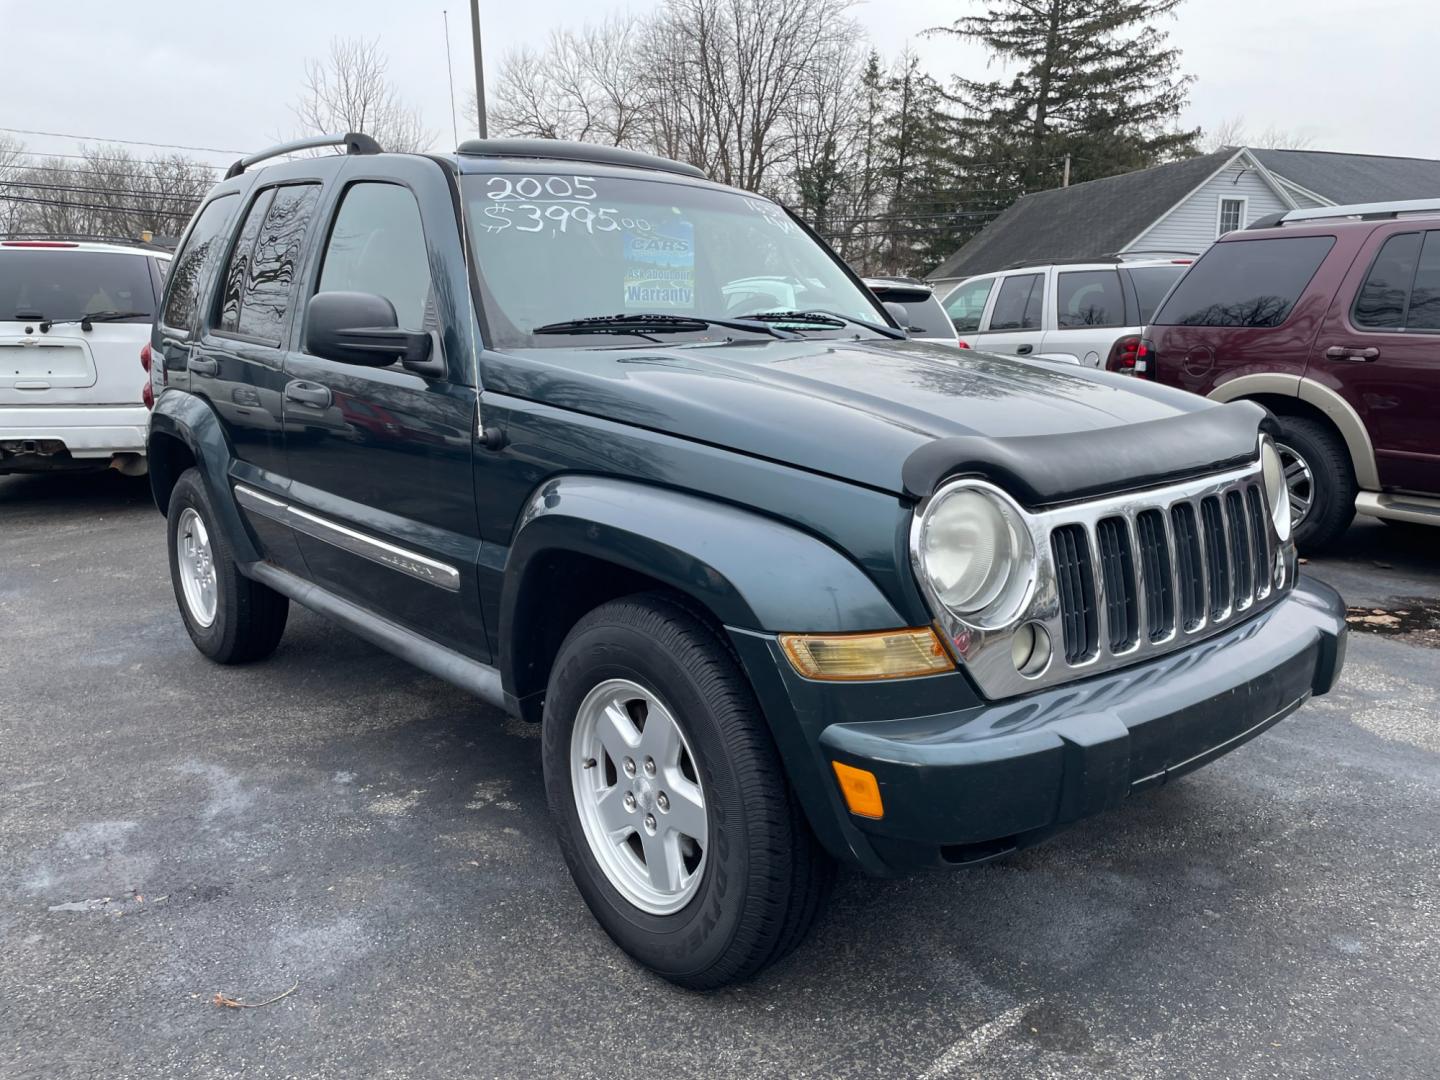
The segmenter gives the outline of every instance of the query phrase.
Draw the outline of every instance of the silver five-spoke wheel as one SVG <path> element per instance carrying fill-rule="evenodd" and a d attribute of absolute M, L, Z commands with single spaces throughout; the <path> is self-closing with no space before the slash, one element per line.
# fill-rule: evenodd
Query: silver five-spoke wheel
<path fill-rule="evenodd" d="M 708 820 L 703 791 L 692 749 L 672 713 L 658 697 L 632 681 L 612 678 L 595 686 L 580 703 L 570 741 L 571 777 L 580 823 L 589 847 L 611 885 L 631 903 L 652 915 L 667 915 L 682 909 L 695 893 L 703 876 L 708 838 Z"/>
<path fill-rule="evenodd" d="M 1298 528 L 1312 509 L 1316 494 L 1313 474 L 1309 465 L 1292 447 L 1277 442 L 1276 446 L 1288 491 L 1291 511 L 1292 527 Z"/>
<path fill-rule="evenodd" d="M 181 514 L 176 532 L 177 562 L 183 595 L 192 618 L 202 627 L 209 627 L 215 620 L 217 608 L 217 581 L 210 540 L 204 521 L 194 509 L 187 507 Z"/>

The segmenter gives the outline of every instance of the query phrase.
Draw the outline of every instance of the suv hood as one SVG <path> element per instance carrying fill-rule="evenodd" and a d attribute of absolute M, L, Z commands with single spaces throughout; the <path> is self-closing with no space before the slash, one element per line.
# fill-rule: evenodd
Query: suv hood
<path fill-rule="evenodd" d="M 712 444 L 899 494 L 906 493 L 905 462 L 922 447 L 934 455 L 937 439 L 956 447 L 985 445 L 992 440 L 1010 440 L 1012 458 L 1018 441 L 1105 431 L 1113 447 L 1117 429 L 1146 423 L 1141 453 L 1162 474 L 1193 471 L 1211 461 L 1193 462 L 1195 446 L 1172 446 L 1187 440 L 1153 439 L 1157 429 L 1191 414 L 1223 408 L 1191 394 L 1103 372 L 1054 365 L 915 341 L 768 340 L 639 348 L 537 349 L 485 356 L 484 391 L 502 393 Z M 1254 456 L 1254 420 L 1248 438 L 1248 454 Z M 1171 453 L 1181 453 L 1187 461 L 1163 461 Z M 1075 438 L 1059 440 L 1073 452 Z"/>

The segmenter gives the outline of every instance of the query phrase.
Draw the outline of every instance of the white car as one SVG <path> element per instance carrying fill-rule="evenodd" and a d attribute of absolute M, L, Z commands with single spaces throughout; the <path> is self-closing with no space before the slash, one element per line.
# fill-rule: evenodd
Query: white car
<path fill-rule="evenodd" d="M 942 300 L 964 347 L 1085 366 L 1115 368 L 1124 349 L 1138 347 L 1141 332 L 1160 302 L 1194 259 L 1187 258 L 1121 259 L 1026 266 L 973 277 L 958 283 Z"/>
<path fill-rule="evenodd" d="M 957 335 L 944 308 L 935 296 L 931 285 L 918 279 L 901 277 L 865 277 L 862 282 L 884 303 L 897 305 L 904 310 L 905 318 L 900 321 L 912 339 L 933 341 L 953 346 L 959 346 Z"/>
<path fill-rule="evenodd" d="M 99 242 L 58 240 L 4 240 L 0 242 L 0 474 L 114 468 L 131 475 L 144 474 L 149 379 L 143 367 L 169 255 L 151 249 Z"/>

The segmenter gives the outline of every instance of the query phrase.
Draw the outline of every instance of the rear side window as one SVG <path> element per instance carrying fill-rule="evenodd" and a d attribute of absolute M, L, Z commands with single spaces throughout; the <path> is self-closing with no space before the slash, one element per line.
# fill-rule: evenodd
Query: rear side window
<path fill-rule="evenodd" d="M 169 281 L 163 323 L 173 328 L 187 330 L 192 326 L 201 301 L 199 291 L 202 287 L 214 254 L 222 244 L 226 224 L 237 203 L 237 196 L 231 194 L 213 200 L 201 210 L 183 246 L 170 264 L 157 260 Z"/>
<path fill-rule="evenodd" d="M 995 331 L 1039 329 L 1041 304 L 1043 292 L 1043 274 L 1028 274 L 1008 277 L 1002 281 L 991 318 L 989 330 Z"/>
<path fill-rule="evenodd" d="M 1124 314 L 1124 298 L 1117 271 L 1110 270 L 1062 272 L 1057 277 L 1057 326 L 1062 329 L 1093 327 L 1121 327 L 1126 325 Z"/>
<path fill-rule="evenodd" d="M 295 289 L 295 271 L 303 253 L 305 236 L 319 198 L 319 184 L 285 186 L 263 193 L 254 203 L 241 230 L 227 269 L 218 328 L 274 344 L 279 344 Z"/>
<path fill-rule="evenodd" d="M 945 301 L 945 310 L 956 330 L 962 332 L 978 331 L 985 307 L 994 285 L 994 278 L 984 278 L 960 285 Z"/>
<path fill-rule="evenodd" d="M 393 303 L 401 329 L 424 330 L 431 289 L 430 269 L 419 209 L 413 194 L 407 188 L 393 184 L 366 182 L 353 185 L 344 196 L 328 241 L 317 291 L 356 291 L 380 295 Z"/>
<path fill-rule="evenodd" d="M 1352 320 L 1357 327 L 1398 332 L 1407 330 L 1428 331 L 1440 330 L 1440 230 L 1426 233 L 1409 233 L 1394 235 L 1387 239 L 1368 271 L 1352 308 Z"/>
<path fill-rule="evenodd" d="M 130 313 L 121 322 L 152 322 L 156 306 L 155 289 L 147 255 L 78 250 L 0 248 L 0 322 L 20 318 L 66 320 L 107 312 Z"/>
<path fill-rule="evenodd" d="M 1314 236 L 1264 239 L 1214 244 L 1189 270 L 1154 317 L 1157 325 L 1190 325 L 1264 328 L 1277 326 L 1283 323 L 1333 246 L 1334 236 Z"/>
<path fill-rule="evenodd" d="M 1149 323 L 1164 297 L 1184 271 L 1185 267 L 1176 265 L 1174 266 L 1140 267 L 1127 269 L 1135 290 L 1139 308 L 1137 321 L 1141 324 Z"/>

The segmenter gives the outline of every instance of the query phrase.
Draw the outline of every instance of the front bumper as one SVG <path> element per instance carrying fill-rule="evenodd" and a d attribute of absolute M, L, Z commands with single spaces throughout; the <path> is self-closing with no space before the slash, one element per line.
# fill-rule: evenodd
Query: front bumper
<path fill-rule="evenodd" d="M 841 703 L 846 688 L 809 682 L 781 670 L 793 718 L 811 736 L 814 761 L 800 763 L 776 732 L 793 778 L 798 771 L 812 782 L 796 784 L 818 833 L 832 851 L 880 874 L 923 866 L 954 866 L 983 861 L 1036 842 L 1065 825 L 1121 802 L 1131 793 L 1198 767 L 1238 746 L 1288 715 L 1311 697 L 1331 690 L 1343 665 L 1346 629 L 1343 601 L 1324 584 L 1302 579 L 1287 596 L 1265 612 L 1193 646 L 1138 665 L 1004 702 L 883 719 L 865 719 L 861 702 Z M 849 815 L 828 772 L 834 759 L 875 773 L 884 803 L 884 818 L 875 821 Z M 812 791 L 817 773 L 828 781 L 828 792 Z M 906 682 L 941 684 L 953 675 Z"/>
<path fill-rule="evenodd" d="M 32 455 L 8 453 L 0 454 L 0 469 L 31 471 L 87 464 L 101 465 L 116 454 L 145 455 L 149 413 L 143 405 L 73 405 L 0 407 L 0 443 L 9 446 L 31 442 L 42 444 L 63 443 L 65 454 Z"/>

